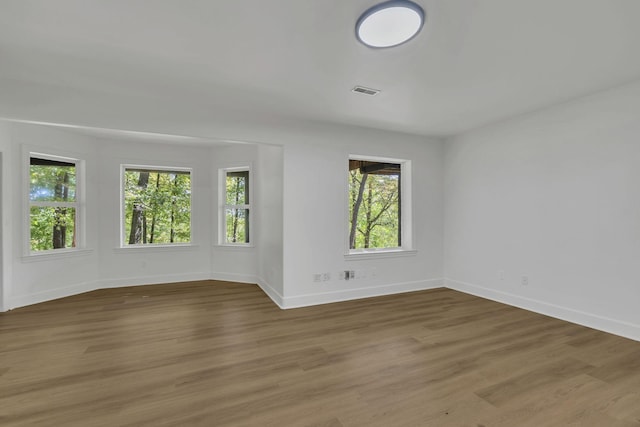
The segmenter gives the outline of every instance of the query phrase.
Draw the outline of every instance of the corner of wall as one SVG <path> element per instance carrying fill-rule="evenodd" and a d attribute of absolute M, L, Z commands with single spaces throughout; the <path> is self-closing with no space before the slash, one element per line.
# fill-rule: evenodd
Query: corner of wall
<path fill-rule="evenodd" d="M 282 309 L 289 308 L 286 307 L 284 302 L 285 298 L 272 286 L 265 280 L 260 277 L 256 277 L 255 280 L 256 283 L 275 304 Z"/>

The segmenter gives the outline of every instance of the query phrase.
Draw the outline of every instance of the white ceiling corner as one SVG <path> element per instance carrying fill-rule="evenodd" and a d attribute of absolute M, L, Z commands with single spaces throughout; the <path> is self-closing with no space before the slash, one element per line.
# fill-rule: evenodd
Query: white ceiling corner
<path fill-rule="evenodd" d="M 356 125 L 427 135 L 446 136 L 640 79 L 640 56 L 636 52 L 640 42 L 640 0 L 418 0 L 427 13 L 427 22 L 419 37 L 394 49 L 370 49 L 355 41 L 354 26 L 359 14 L 375 3 L 370 1 L 309 0 L 300 2 L 285 0 L 228 2 L 205 0 L 0 0 L 0 116 L 28 120 L 91 124 L 98 127 L 153 131 L 155 126 L 179 130 L 199 127 L 212 117 L 240 121 L 266 117 Z M 367 97 L 350 92 L 355 84 L 382 89 L 376 97 Z"/>

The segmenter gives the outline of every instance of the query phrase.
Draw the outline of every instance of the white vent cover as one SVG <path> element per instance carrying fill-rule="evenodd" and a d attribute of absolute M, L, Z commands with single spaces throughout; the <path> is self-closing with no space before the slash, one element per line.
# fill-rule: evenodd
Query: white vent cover
<path fill-rule="evenodd" d="M 380 91 L 380 90 L 365 87 L 361 86 L 355 86 L 352 90 L 352 92 L 360 93 L 366 95 L 373 96 L 377 95 Z"/>

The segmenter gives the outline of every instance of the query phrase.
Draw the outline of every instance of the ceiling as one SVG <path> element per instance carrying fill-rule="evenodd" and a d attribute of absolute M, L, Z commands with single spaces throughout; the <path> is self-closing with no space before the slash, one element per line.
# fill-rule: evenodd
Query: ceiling
<path fill-rule="evenodd" d="M 0 0 L 0 117 L 142 131 L 200 128 L 211 118 L 237 120 L 296 120 L 354 125 L 433 136 L 451 135 L 640 79 L 640 0 L 416 0 L 427 12 L 427 23 L 418 38 L 393 49 L 370 49 L 357 42 L 353 32 L 356 19 L 376 0 L 238 0 Z M 356 84 L 382 90 L 373 97 L 350 92 Z"/>

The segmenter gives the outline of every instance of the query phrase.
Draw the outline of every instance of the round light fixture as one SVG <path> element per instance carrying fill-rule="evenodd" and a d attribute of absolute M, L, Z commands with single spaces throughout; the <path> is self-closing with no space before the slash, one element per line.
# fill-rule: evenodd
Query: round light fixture
<path fill-rule="evenodd" d="M 414 2 L 406 0 L 391 0 L 379 4 L 370 8 L 363 13 L 358 20 L 356 26 L 356 36 L 358 40 L 369 47 L 378 48 L 383 48 L 396 46 L 406 42 L 413 38 L 419 33 L 423 26 L 425 18 L 424 10 Z"/>

